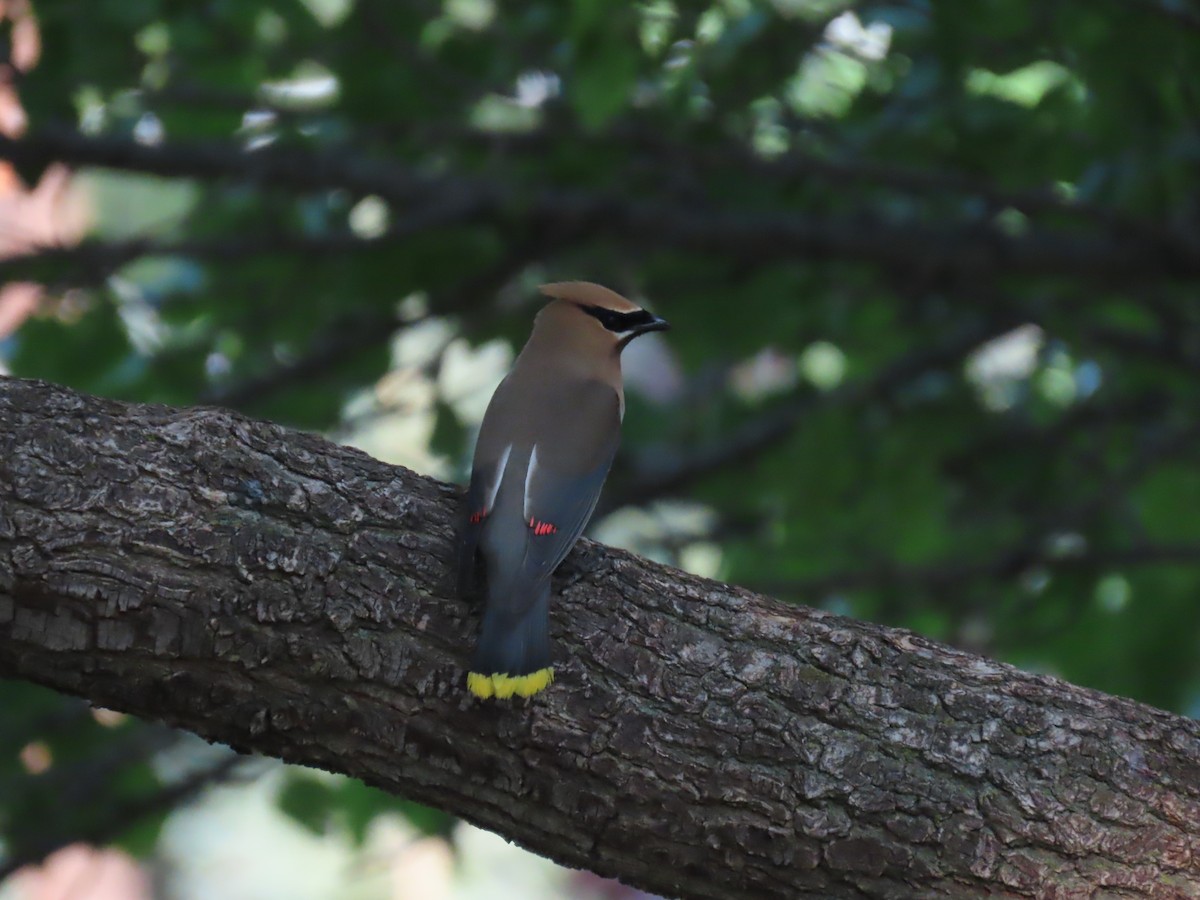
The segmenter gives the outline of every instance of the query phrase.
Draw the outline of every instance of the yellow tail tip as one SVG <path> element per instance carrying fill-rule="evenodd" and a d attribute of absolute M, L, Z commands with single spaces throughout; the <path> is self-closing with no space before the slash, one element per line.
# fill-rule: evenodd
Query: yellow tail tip
<path fill-rule="evenodd" d="M 494 692 L 492 680 L 491 676 L 472 672 L 467 675 L 467 685 L 469 692 L 481 699 L 487 699 L 493 696 Z"/>
<path fill-rule="evenodd" d="M 548 687 L 554 681 L 554 669 L 549 667 L 521 676 L 511 676 L 500 673 L 489 675 L 471 672 L 467 677 L 467 685 L 469 692 L 481 699 L 488 699 L 492 697 L 499 699 L 509 699 L 515 695 L 528 698 Z"/>

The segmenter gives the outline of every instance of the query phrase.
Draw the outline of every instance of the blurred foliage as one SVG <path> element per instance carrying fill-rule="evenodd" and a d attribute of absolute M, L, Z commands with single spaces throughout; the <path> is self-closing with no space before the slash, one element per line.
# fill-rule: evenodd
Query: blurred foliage
<path fill-rule="evenodd" d="M 632 506 L 685 497 L 715 512 L 698 540 L 721 547 L 719 576 L 790 599 L 913 629 L 1014 663 L 1180 712 L 1200 710 L 1200 380 L 1200 317 L 1191 252 L 1200 246 L 1200 15 L 1168 0 L 1111 0 L 1063 5 L 1020 0 L 550 2 L 335 0 L 45 0 L 37 5 L 44 61 L 19 84 L 34 140 L 46 128 L 78 127 L 79 140 L 56 143 L 88 191 L 96 225 L 85 245 L 3 265 L 48 284 L 52 297 L 0 350 L 10 371 L 117 397 L 177 404 L 219 402 L 291 425 L 343 433 L 351 403 L 389 370 L 389 337 L 441 317 L 475 346 L 498 336 L 520 344 L 542 280 L 589 277 L 641 298 L 675 324 L 653 378 L 681 377 L 665 396 L 632 390 L 623 449 L 609 494 Z M 5 684 L 0 782 L 21 783 L 17 751 L 33 740 L 49 743 L 56 768 L 0 795 L 0 829 L 13 850 L 27 800 L 63 761 L 101 756 L 123 735 L 83 717 L 48 727 L 56 702 L 30 686 Z M 337 818 L 354 832 L 397 801 L 349 785 L 300 780 L 285 793 L 285 807 L 316 829 Z M 441 388 L 432 398 L 434 450 L 461 462 L 470 425 Z M 134 150 L 157 147 L 164 164 L 149 172 Z M 424 367 L 438 387 L 438 353 Z M 85 817 L 91 794 L 69 811 Z"/>
<path fill-rule="evenodd" d="M 426 834 L 446 834 L 453 819 L 444 813 L 390 795 L 350 778 L 329 776 L 324 773 L 295 769 L 290 772 L 279 801 L 282 810 L 314 833 L 323 834 L 332 829 L 344 829 L 359 845 L 364 840 L 368 826 L 376 816 L 389 812 L 404 816 Z"/>

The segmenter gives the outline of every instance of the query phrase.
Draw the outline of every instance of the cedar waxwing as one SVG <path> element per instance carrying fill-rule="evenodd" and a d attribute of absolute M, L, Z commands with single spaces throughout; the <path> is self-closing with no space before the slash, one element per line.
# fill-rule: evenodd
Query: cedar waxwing
<path fill-rule="evenodd" d="M 618 446 L 624 403 L 620 353 L 638 335 L 668 328 L 669 324 L 607 288 L 583 281 L 542 285 L 541 292 L 553 299 L 536 316 L 531 336 L 489 403 L 478 438 L 467 500 L 467 515 L 459 566 L 459 591 L 467 594 L 473 578 L 477 548 L 482 550 L 487 583 L 481 632 L 467 679 L 468 690 L 479 698 L 529 697 L 553 682 L 548 635 L 548 607 L 552 573 L 568 553 L 590 519 Z"/>

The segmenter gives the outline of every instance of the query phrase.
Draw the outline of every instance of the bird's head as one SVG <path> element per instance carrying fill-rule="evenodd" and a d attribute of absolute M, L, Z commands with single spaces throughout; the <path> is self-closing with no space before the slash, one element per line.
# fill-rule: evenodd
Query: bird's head
<path fill-rule="evenodd" d="M 540 286 L 540 291 L 559 302 L 550 304 L 547 308 L 558 307 L 563 310 L 559 315 L 562 326 L 572 329 L 597 329 L 590 334 L 598 334 L 618 350 L 622 349 L 633 339 L 648 332 L 666 330 L 670 327 L 667 321 L 651 313 L 612 290 L 590 282 L 557 282 Z"/>

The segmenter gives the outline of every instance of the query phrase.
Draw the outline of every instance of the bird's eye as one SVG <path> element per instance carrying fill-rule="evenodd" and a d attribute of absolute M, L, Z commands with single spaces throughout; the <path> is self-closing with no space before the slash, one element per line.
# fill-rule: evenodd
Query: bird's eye
<path fill-rule="evenodd" d="M 653 315 L 643 310 L 637 310 L 623 313 L 602 307 L 594 306 L 582 306 L 583 311 L 597 319 L 608 330 L 618 334 L 622 334 L 640 326 L 650 324 L 653 320 Z"/>

